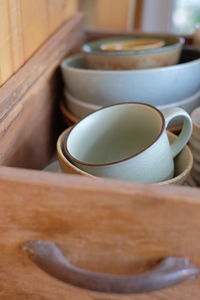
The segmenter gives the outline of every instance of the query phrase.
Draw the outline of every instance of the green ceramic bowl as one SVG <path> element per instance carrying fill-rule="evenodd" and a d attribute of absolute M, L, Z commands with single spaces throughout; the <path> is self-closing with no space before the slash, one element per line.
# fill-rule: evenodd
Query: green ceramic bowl
<path fill-rule="evenodd" d="M 124 36 L 122 37 L 117 37 L 106 39 L 94 41 L 83 45 L 82 50 L 84 54 L 87 61 L 88 67 L 92 69 L 107 70 L 117 70 L 140 69 L 146 69 L 166 66 L 173 65 L 177 63 L 180 57 L 181 51 L 184 44 L 184 39 L 180 37 L 166 36 Z"/>

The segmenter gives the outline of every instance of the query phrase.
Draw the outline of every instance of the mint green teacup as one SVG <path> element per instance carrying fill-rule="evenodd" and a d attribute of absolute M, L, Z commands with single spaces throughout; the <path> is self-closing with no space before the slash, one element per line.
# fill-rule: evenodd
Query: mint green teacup
<path fill-rule="evenodd" d="M 153 106 L 147 104 L 130 102 L 132 103 L 122 103 L 105 107 L 87 116 L 74 126 L 68 136 L 65 146 L 66 157 L 76 166 L 82 170 L 96 176 L 144 182 L 159 182 L 170 179 L 174 176 L 174 163 L 173 158 L 181 151 L 188 141 L 192 132 L 192 124 L 190 116 L 182 108 L 172 108 L 161 112 Z M 178 138 L 170 146 L 167 135 L 166 129 L 170 121 L 175 118 L 181 116 L 184 120 L 183 128 Z"/>

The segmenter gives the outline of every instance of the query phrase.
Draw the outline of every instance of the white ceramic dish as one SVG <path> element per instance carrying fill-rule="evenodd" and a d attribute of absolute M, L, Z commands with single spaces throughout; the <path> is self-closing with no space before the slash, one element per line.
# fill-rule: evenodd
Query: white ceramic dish
<path fill-rule="evenodd" d="M 87 69 L 86 63 L 83 55 L 80 54 L 69 57 L 61 63 L 62 72 L 66 87 L 71 95 L 78 99 L 80 99 L 84 102 L 103 106 L 121 102 L 144 102 L 153 105 L 167 105 L 189 97 L 197 92 L 200 88 L 200 54 L 198 51 L 190 50 L 183 50 L 182 55 L 181 63 L 173 66 L 164 67 L 145 70 L 131 70 L 121 71 L 95 70 Z"/>
<path fill-rule="evenodd" d="M 66 106 L 70 111 L 76 118 L 81 119 L 88 115 L 89 114 L 101 108 L 101 106 L 99 105 L 92 104 L 82 101 L 81 100 L 74 97 L 66 90 L 65 91 L 65 102 Z M 157 106 L 157 108 L 161 110 L 161 111 L 168 108 L 179 107 L 183 108 L 186 111 L 190 114 L 196 107 L 200 106 L 200 89 L 199 91 L 190 97 L 170 104 L 166 105 Z M 181 119 L 176 120 L 169 124 L 173 127 L 178 126 L 181 124 Z"/>

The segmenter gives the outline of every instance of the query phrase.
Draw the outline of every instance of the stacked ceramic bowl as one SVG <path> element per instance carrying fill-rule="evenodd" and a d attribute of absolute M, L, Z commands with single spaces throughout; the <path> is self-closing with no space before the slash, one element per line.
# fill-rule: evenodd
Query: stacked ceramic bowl
<path fill-rule="evenodd" d="M 155 36 L 147 38 L 140 37 L 121 37 L 97 41 L 86 44 L 82 47 L 82 53 L 67 58 L 61 63 L 62 72 L 65 84 L 65 99 L 62 105 L 63 116 L 67 119 L 65 109 L 77 120 L 81 119 L 90 113 L 104 106 L 110 105 L 123 102 L 144 102 L 155 106 L 162 110 L 166 108 L 174 107 L 178 106 L 183 108 L 189 113 L 200 105 L 200 53 L 196 50 L 183 48 L 184 39 L 167 36 Z M 177 120 L 173 127 L 179 126 L 182 122 Z"/>
<path fill-rule="evenodd" d="M 60 136 L 57 143 L 57 153 L 60 165 L 63 172 L 87 176 L 95 178 L 100 177 L 105 177 L 124 180 L 152 183 L 161 185 L 172 184 L 184 184 L 189 176 L 193 163 L 193 158 L 190 149 L 186 144 L 191 134 L 191 127 L 189 122 L 182 132 L 182 136 L 178 136 L 166 131 L 164 127 L 159 125 L 164 119 L 159 111 L 145 104 L 126 103 L 107 107 L 91 114 L 83 119 L 76 125 L 65 130 Z M 176 149 L 176 153 L 172 153 L 180 142 L 182 146 Z M 141 118 L 145 112 L 146 124 Z M 189 120 L 187 114 L 185 119 Z M 135 117 L 132 117 L 133 110 Z M 170 116 L 165 116 L 166 119 Z"/>
<path fill-rule="evenodd" d="M 189 177 L 190 173 L 193 163 L 193 159 L 192 154 L 188 146 L 185 146 L 181 153 L 176 157 L 174 161 L 175 167 L 175 173 L 173 178 L 162 182 L 157 183 L 155 184 L 164 185 L 173 184 L 180 185 L 184 185 Z M 67 138 L 71 129 L 72 128 L 68 128 L 62 133 L 57 142 L 57 154 L 59 162 L 62 172 L 70 174 L 74 174 L 81 175 L 93 178 L 97 178 L 97 177 L 89 173 L 82 170 L 72 163 L 70 159 L 67 156 L 64 150 L 66 141 Z M 173 133 L 169 132 L 168 131 L 168 135 L 170 142 L 175 141 L 176 137 Z"/>
<path fill-rule="evenodd" d="M 129 103 L 139 103 L 151 105 L 163 113 L 167 109 L 173 109 L 177 107 L 183 108 L 186 112 L 191 113 L 194 109 L 200 105 L 200 55 L 199 51 L 192 48 L 184 47 L 184 39 L 180 37 L 176 37 L 168 35 L 153 35 L 151 36 L 135 36 L 115 37 L 91 42 L 83 45 L 81 53 L 68 57 L 62 61 L 61 66 L 64 82 L 65 83 L 64 98 L 60 106 L 63 118 L 68 125 L 72 125 L 103 108 L 115 105 Z M 181 166 L 177 166 L 177 157 L 175 160 L 175 175 L 173 179 L 180 175 L 187 174 L 179 183 L 183 183 L 188 175 L 191 168 L 193 159 L 189 148 L 186 145 L 183 151 L 178 155 Z M 59 138 L 58 147 L 58 155 L 60 160 L 61 166 L 64 170 L 69 169 L 76 173 L 95 175 L 79 168 L 66 154 L 63 147 L 63 136 Z M 183 119 L 181 116 L 171 120 L 168 127 L 175 131 L 181 130 L 183 124 Z M 69 132 L 63 133 L 65 137 Z M 173 140 L 173 136 L 168 137 Z M 190 154 L 185 155 L 186 152 Z"/>

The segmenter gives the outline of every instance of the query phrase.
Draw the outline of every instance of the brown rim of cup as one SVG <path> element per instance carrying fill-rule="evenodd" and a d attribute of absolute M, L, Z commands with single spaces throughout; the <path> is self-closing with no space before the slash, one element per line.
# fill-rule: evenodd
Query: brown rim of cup
<path fill-rule="evenodd" d="M 75 124 L 70 131 L 70 132 L 64 144 L 64 150 L 65 154 L 69 159 L 70 160 L 79 164 L 81 164 L 87 166 L 104 166 L 113 165 L 122 162 L 126 161 L 142 153 L 148 149 L 153 145 L 154 145 L 157 140 L 159 139 L 163 132 L 165 128 L 165 120 L 163 115 L 160 110 L 159 110 L 155 107 L 149 104 L 144 103 L 140 102 L 127 102 L 123 103 L 120 103 L 114 104 L 100 108 L 99 110 L 92 113 L 88 115 Z M 158 135 L 153 141 L 153 142 L 142 150 L 133 155 L 131 155 L 123 159 L 118 160 L 106 163 L 88 163 L 75 158 L 68 150 L 67 145 L 67 141 L 71 132 L 72 132 L 74 128 L 75 128 L 82 122 L 87 118 L 88 118 L 92 115 L 108 108 L 115 106 L 124 105 L 128 105 L 126 104 L 133 105 L 131 104 L 143 105 L 148 107 L 157 112 L 160 116 L 162 123 L 161 129 Z"/>

